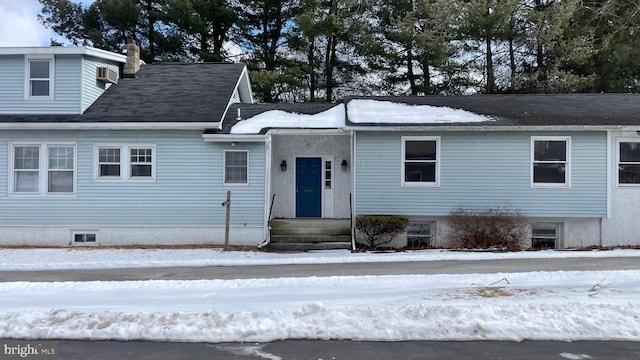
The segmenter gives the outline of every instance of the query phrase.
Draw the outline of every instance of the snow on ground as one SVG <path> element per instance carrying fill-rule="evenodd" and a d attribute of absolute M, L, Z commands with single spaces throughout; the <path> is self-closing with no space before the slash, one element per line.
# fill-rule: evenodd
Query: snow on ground
<path fill-rule="evenodd" d="M 576 257 L 580 258 L 601 257 L 640 257 L 640 250 L 627 249 L 582 251 L 551 251 L 493 252 L 469 252 L 442 250 L 427 250 L 386 253 L 352 253 L 346 250 L 323 251 L 289 254 L 248 251 L 233 251 L 225 252 L 220 249 L 139 249 L 89 248 L 67 248 L 27 249 L 0 249 L 0 270 L 28 270 L 125 268 L 158 267 L 177 266 L 181 267 L 198 266 L 228 266 L 251 265 L 351 263 L 358 262 L 393 262 L 418 261 L 463 260 L 525 259 L 538 258 L 561 258 Z"/>
<path fill-rule="evenodd" d="M 256 342 L 295 338 L 391 341 L 414 340 L 623 340 L 640 341 L 640 270 L 608 271 L 576 271 L 470 274 L 357 276 L 224 280 L 167 280 L 112 282 L 0 282 L 0 338 L 154 340 L 159 341 Z M 431 251 L 387 254 L 351 254 L 347 252 L 323 252 L 303 254 L 276 254 L 245 252 L 224 253 L 217 250 L 126 250 L 0 249 L 0 260 L 5 268 L 75 268 L 97 267 L 108 267 L 108 261 L 120 260 L 114 267 L 122 267 L 126 263 L 138 266 L 163 266 L 207 261 L 211 264 L 286 263 L 343 261 L 397 261 L 543 257 L 638 256 L 638 250 L 592 251 L 554 251 L 507 253 L 467 253 L 447 251 Z"/>

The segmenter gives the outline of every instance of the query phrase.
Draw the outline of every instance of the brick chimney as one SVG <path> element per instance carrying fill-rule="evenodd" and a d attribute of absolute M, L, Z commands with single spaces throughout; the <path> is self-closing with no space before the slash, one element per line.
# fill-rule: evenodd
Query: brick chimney
<path fill-rule="evenodd" d="M 125 46 L 127 58 L 123 68 L 123 77 L 135 77 L 140 68 L 140 50 L 136 43 L 135 39 L 128 39 Z"/>

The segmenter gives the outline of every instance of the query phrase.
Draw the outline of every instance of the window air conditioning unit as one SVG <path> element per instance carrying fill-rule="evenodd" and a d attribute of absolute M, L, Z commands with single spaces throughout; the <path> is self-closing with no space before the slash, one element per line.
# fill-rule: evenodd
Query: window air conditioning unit
<path fill-rule="evenodd" d="M 117 84 L 118 80 L 118 74 L 117 72 L 106 67 L 98 67 L 96 70 L 97 76 L 97 80 L 110 83 Z"/>

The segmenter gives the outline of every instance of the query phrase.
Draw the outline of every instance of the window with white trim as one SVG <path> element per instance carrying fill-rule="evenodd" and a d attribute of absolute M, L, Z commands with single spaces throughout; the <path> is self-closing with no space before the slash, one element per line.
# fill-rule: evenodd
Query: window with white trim
<path fill-rule="evenodd" d="M 407 247 L 411 249 L 416 249 L 429 248 L 433 246 L 433 241 L 435 230 L 435 222 L 410 222 L 406 230 L 405 235 L 407 243 Z"/>
<path fill-rule="evenodd" d="M 570 137 L 531 137 L 531 182 L 533 187 L 570 187 Z"/>
<path fill-rule="evenodd" d="M 54 57 L 26 57 L 26 75 L 25 94 L 28 99 L 49 99 L 53 98 L 53 81 Z"/>
<path fill-rule="evenodd" d="M 640 185 L 640 141 L 618 141 L 618 185 Z"/>
<path fill-rule="evenodd" d="M 554 249 L 559 247 L 560 224 L 556 223 L 532 223 L 531 226 L 532 233 L 531 240 L 531 247 L 535 249 Z"/>
<path fill-rule="evenodd" d="M 224 183 L 236 185 L 241 184 L 248 184 L 248 151 L 224 150 Z"/>
<path fill-rule="evenodd" d="M 15 146 L 12 148 L 13 152 L 13 193 L 39 193 L 40 163 L 39 157 L 40 151 L 40 146 L 23 145 L 25 146 Z"/>
<path fill-rule="evenodd" d="M 73 235 L 74 243 L 95 243 L 97 237 L 95 233 L 74 233 Z"/>
<path fill-rule="evenodd" d="M 94 179 L 99 180 L 155 180 L 155 145 L 142 145 L 104 144 L 94 144 Z"/>
<path fill-rule="evenodd" d="M 439 184 L 440 137 L 402 137 L 402 185 L 407 186 L 417 185 L 436 186 Z"/>
<path fill-rule="evenodd" d="M 10 166 L 10 194 L 36 195 L 49 194 L 75 194 L 76 173 L 75 144 L 21 144 L 15 143 L 11 145 Z"/>
<path fill-rule="evenodd" d="M 121 178 L 121 153 L 122 149 L 118 147 L 98 147 L 98 178 Z"/>
<path fill-rule="evenodd" d="M 48 158 L 48 193 L 74 193 L 74 177 L 75 171 L 74 150 L 74 146 L 47 146 Z"/>
<path fill-rule="evenodd" d="M 146 179 L 152 178 L 153 174 L 153 149 L 149 147 L 132 147 L 129 149 L 130 157 L 130 172 L 129 174 L 130 178 L 148 178 Z"/>

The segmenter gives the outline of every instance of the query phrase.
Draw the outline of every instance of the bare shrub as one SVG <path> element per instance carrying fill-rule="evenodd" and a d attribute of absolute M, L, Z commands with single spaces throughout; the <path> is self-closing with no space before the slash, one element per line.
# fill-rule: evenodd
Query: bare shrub
<path fill-rule="evenodd" d="M 390 243 L 394 237 L 404 232 L 409 223 L 407 218 L 398 216 L 382 215 L 365 215 L 356 217 L 356 227 L 365 238 L 367 247 L 370 249 L 376 249 L 382 245 Z"/>
<path fill-rule="evenodd" d="M 450 241 L 460 247 L 471 249 L 497 249 L 513 251 L 522 249 L 528 238 L 527 223 L 526 218 L 518 212 L 513 212 L 506 209 L 497 208 L 482 212 L 465 210 L 461 209 L 453 212 L 448 216 L 447 220 L 449 227 L 449 232 L 448 236 Z"/>

